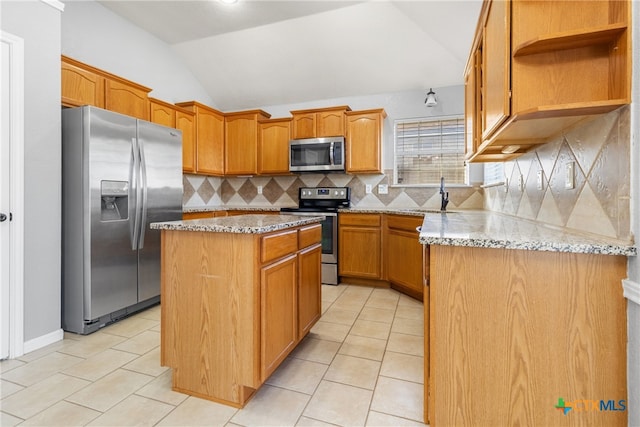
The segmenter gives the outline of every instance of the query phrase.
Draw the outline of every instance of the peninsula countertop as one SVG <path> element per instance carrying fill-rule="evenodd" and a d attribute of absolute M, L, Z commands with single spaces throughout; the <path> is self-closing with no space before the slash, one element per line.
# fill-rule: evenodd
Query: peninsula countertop
<path fill-rule="evenodd" d="M 150 228 L 163 230 L 186 231 L 218 232 L 250 234 L 260 234 L 320 222 L 325 218 L 320 214 L 316 216 L 274 215 L 252 214 L 245 215 L 213 218 L 163 222 L 158 222 L 150 224 Z"/>
<path fill-rule="evenodd" d="M 517 249 L 527 250 L 633 256 L 637 256 L 637 249 L 632 242 L 582 233 L 538 222 L 489 211 L 470 211 L 452 211 L 445 213 L 425 213 L 423 224 L 420 231 L 419 240 L 421 244 L 452 246 Z"/>

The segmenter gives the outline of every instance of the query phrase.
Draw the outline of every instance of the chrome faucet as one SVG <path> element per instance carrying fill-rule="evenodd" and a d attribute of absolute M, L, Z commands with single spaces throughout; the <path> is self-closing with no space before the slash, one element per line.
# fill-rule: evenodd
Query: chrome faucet
<path fill-rule="evenodd" d="M 445 191 L 444 177 L 441 177 L 440 184 L 441 204 L 441 212 L 442 212 L 446 211 L 446 207 L 449 201 L 449 193 Z"/>

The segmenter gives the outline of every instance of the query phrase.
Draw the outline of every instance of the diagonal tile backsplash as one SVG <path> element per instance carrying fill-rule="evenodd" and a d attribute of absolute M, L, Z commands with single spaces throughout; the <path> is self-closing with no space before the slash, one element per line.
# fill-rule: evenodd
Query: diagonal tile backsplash
<path fill-rule="evenodd" d="M 629 132 L 630 112 L 627 106 L 605 115 L 586 121 L 536 149 L 512 161 L 505 163 L 506 193 L 504 185 L 484 188 L 485 208 L 576 230 L 623 239 L 630 239 L 630 139 Z M 574 165 L 574 187 L 570 189 L 565 188 L 566 166 L 571 161 Z M 538 189 L 537 181 L 539 170 L 543 175 L 543 190 Z M 524 190 L 520 189 L 517 181 L 521 173 L 524 180 Z"/>

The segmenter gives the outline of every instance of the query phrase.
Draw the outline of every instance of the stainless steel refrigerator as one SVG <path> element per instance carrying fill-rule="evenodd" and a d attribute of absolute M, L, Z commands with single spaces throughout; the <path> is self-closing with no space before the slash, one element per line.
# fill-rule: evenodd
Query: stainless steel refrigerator
<path fill-rule="evenodd" d="M 62 248 L 62 324 L 64 330 L 86 335 L 127 315 L 160 302 L 160 230 L 150 230 L 149 223 L 160 221 L 180 220 L 182 215 L 182 136 L 180 131 L 94 107 L 85 106 L 62 110 L 63 172 L 62 197 L 63 201 Z"/>

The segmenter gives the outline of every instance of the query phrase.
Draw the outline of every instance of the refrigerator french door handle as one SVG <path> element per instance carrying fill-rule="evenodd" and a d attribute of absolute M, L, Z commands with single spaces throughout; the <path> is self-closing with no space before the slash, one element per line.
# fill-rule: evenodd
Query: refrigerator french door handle
<path fill-rule="evenodd" d="M 139 139 L 138 144 L 140 159 L 140 186 L 141 202 L 140 213 L 141 211 L 138 244 L 138 249 L 143 249 L 145 233 L 147 226 L 147 210 L 148 196 L 147 179 L 145 154 L 143 141 Z"/>
<path fill-rule="evenodd" d="M 131 183 L 132 181 L 131 191 L 134 199 L 130 206 L 133 206 L 133 216 L 131 220 L 133 223 L 131 238 L 132 246 L 132 250 L 137 250 L 139 245 L 140 212 L 141 194 L 140 171 L 140 160 L 139 155 L 140 153 L 137 138 L 132 138 L 132 149 L 133 165 L 131 173 Z"/>

